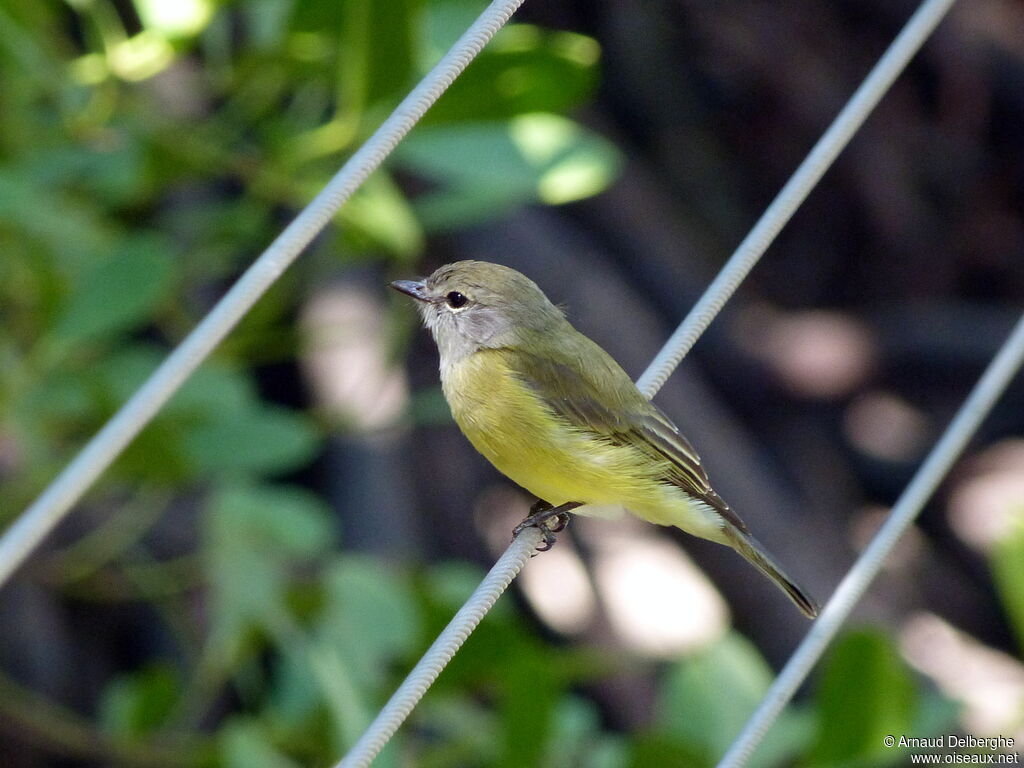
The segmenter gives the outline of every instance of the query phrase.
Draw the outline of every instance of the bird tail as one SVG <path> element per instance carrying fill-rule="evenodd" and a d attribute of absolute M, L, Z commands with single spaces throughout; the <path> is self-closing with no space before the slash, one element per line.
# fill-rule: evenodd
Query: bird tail
<path fill-rule="evenodd" d="M 799 587 L 783 571 L 760 543 L 752 536 L 727 523 L 723 530 L 728 544 L 782 589 L 808 618 L 815 618 L 819 611 L 817 604 Z"/>

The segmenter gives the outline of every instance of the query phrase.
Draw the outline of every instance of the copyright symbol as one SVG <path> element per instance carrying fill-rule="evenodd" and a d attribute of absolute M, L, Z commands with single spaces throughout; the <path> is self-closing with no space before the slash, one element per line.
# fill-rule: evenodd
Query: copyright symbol
<path fill-rule="evenodd" d="M 884 745 L 890 748 L 894 746 L 896 742 L 894 735 L 888 735 L 884 737 Z"/>

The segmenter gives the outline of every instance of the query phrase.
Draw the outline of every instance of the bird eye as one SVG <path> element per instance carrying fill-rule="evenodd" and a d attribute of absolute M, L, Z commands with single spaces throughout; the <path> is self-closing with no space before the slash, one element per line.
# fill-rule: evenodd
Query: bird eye
<path fill-rule="evenodd" d="M 448 306 L 454 309 L 457 309 L 465 306 L 468 301 L 467 297 L 461 293 L 456 291 L 452 291 L 447 294 L 446 299 Z"/>

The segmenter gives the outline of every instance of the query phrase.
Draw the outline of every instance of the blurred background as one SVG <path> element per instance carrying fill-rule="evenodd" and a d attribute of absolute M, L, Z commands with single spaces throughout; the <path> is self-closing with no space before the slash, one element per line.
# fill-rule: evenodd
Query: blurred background
<path fill-rule="evenodd" d="M 497 557 L 531 501 L 478 456 L 453 426 L 438 385 L 436 352 L 409 305 L 383 286 L 461 258 L 494 260 L 524 271 L 637 377 L 915 8 L 904 0 L 736 2 L 529 2 L 348 205 L 0 594 L 0 752 L 4 766 L 314 766 L 334 764 Z M 0 523 L 10 524 L 483 9 L 479 0 L 42 0 L 0 0 Z M 720 491 L 800 583 L 823 603 L 870 537 L 1015 321 L 1024 300 L 1024 9 L 1013 0 L 974 0 L 950 15 L 656 400 L 697 445 Z M 720 756 L 809 625 L 767 581 L 725 548 L 628 520 L 575 520 L 552 551 L 532 561 L 377 762 L 382 766 L 709 766 Z M 905 765 L 907 753 L 882 746 L 885 734 L 1024 737 L 1024 386 L 1019 377 L 858 608 L 849 626 L 759 750 L 754 767 Z"/>

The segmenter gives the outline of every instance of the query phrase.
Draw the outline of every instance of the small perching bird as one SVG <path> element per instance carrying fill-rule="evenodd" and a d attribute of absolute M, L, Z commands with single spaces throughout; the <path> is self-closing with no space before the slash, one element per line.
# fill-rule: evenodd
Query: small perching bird
<path fill-rule="evenodd" d="M 732 547 L 779 586 L 809 618 L 817 615 L 817 606 L 784 572 L 712 487 L 698 455 L 673 423 L 639 391 L 627 374 L 601 347 L 575 329 L 531 279 L 508 267 L 480 261 L 462 261 L 442 266 L 423 281 L 393 281 L 392 287 L 416 299 L 417 306 L 438 347 L 443 390 L 457 424 L 468 439 L 499 471 L 541 499 L 523 525 L 540 525 L 548 547 L 554 539 L 546 523 L 555 516 L 564 523 L 568 509 L 586 515 L 588 505 L 620 505 L 645 521 L 682 528 L 687 533 Z"/>

